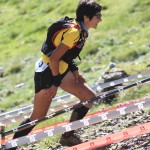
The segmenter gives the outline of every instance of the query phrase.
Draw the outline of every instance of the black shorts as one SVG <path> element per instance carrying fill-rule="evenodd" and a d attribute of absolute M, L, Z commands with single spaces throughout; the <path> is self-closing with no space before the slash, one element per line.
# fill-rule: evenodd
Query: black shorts
<path fill-rule="evenodd" d="M 52 76 L 53 78 L 51 70 L 48 66 L 43 72 L 35 72 L 34 77 L 35 91 L 35 93 L 38 93 L 40 90 L 45 89 L 52 86 L 53 84 L 53 80 Z M 68 69 L 62 74 L 61 75 L 62 80 L 63 78 L 67 73 L 68 71 L 69 73 L 69 69 Z"/>

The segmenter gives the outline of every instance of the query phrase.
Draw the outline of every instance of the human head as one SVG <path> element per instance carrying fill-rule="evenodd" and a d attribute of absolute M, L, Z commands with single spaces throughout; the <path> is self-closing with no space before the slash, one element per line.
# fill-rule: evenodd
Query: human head
<path fill-rule="evenodd" d="M 79 21 L 84 21 L 84 16 L 85 16 L 89 17 L 90 21 L 98 12 L 100 14 L 102 8 L 100 4 L 97 3 L 92 0 L 80 0 L 80 1 L 76 10 L 76 20 Z"/>

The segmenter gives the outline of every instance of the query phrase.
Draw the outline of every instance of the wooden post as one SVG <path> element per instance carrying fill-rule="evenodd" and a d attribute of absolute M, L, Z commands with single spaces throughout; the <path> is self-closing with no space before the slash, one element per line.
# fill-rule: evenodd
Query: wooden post
<path fill-rule="evenodd" d="M 1 150 L 5 150 L 5 125 L 4 124 L 0 124 L 0 128 L 1 140 Z"/>

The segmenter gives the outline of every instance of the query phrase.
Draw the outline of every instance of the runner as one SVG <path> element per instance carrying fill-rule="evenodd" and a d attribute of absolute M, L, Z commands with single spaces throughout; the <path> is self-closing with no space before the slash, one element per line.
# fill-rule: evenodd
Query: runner
<path fill-rule="evenodd" d="M 35 84 L 34 109 L 30 117 L 22 122 L 21 125 L 28 123 L 31 121 L 45 117 L 47 113 L 52 100 L 55 96 L 59 87 L 64 90 L 74 95 L 82 101 L 92 98 L 96 96 L 92 90 L 87 84 L 83 76 L 78 72 L 78 67 L 74 61 L 75 58 L 80 58 L 79 55 L 85 43 L 85 42 L 89 35 L 88 32 L 89 29 L 92 28 L 96 29 L 98 25 L 101 21 L 101 11 L 102 7 L 97 3 L 91 0 L 80 0 L 80 1 L 76 10 L 76 18 L 74 19 L 67 17 L 62 18 L 51 25 L 48 29 L 46 40 L 44 42 L 41 50 L 42 52 L 42 57 L 36 64 L 35 74 L 34 78 Z M 82 142 L 78 136 L 76 136 L 75 131 L 65 132 L 61 137 L 60 142 L 62 145 L 71 146 L 82 143 Z M 92 103 L 91 103 L 74 110 L 71 115 L 70 122 L 81 119 L 85 116 L 92 105 Z M 35 127 L 33 126 L 23 130 L 15 133 L 13 139 L 26 135 Z M 11 150 L 15 150 L 17 148 L 11 148 Z"/>

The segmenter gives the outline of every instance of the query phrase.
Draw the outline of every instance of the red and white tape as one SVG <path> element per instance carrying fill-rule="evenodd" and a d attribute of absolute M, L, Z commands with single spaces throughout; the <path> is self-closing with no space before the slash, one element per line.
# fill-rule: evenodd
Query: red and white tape
<path fill-rule="evenodd" d="M 55 127 L 51 127 L 42 131 L 29 135 L 12 140 L 8 141 L 5 143 L 6 149 L 13 147 L 23 145 L 21 144 L 31 143 L 42 139 L 46 137 L 49 137 L 54 135 L 63 133 L 67 131 L 75 130 L 79 128 L 94 124 L 108 119 L 112 119 L 117 117 L 121 115 L 127 114 L 133 112 L 134 112 L 141 109 L 148 108 L 150 107 L 150 98 L 148 98 L 144 100 L 136 103 L 131 104 L 127 106 L 108 111 L 103 113 L 94 115 L 84 119 L 67 124 L 63 125 L 65 124 Z"/>
<path fill-rule="evenodd" d="M 69 148 L 64 149 L 67 150 L 92 150 L 96 148 L 100 148 L 107 145 L 118 142 L 124 140 L 131 138 L 135 136 L 142 135 L 140 134 L 150 133 L 150 122 L 146 123 L 130 128 L 127 128 L 119 132 L 113 133 L 115 134 L 110 134 L 106 136 L 98 138 L 94 140 L 92 140 L 88 142 L 83 143 Z"/>

